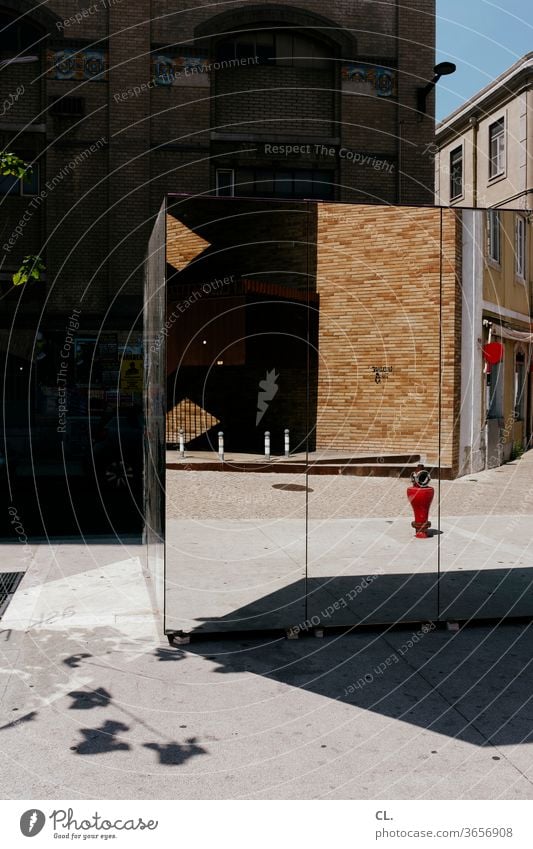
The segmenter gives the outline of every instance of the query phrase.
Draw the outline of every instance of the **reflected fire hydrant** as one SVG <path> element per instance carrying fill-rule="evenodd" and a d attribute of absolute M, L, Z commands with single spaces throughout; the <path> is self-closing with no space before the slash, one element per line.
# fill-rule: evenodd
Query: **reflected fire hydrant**
<path fill-rule="evenodd" d="M 431 478 L 429 471 L 422 465 L 418 465 L 411 475 L 412 486 L 408 487 L 407 492 L 407 496 L 414 512 L 414 520 L 411 524 L 416 531 L 416 538 L 428 538 L 427 530 L 432 526 L 429 520 L 429 511 L 434 495 L 434 488 L 430 486 Z"/>

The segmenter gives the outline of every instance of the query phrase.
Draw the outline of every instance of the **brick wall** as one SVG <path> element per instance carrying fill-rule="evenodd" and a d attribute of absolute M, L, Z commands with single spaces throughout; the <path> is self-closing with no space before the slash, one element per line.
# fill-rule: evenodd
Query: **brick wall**
<path fill-rule="evenodd" d="M 334 123 L 334 71 L 308 68 L 257 66 L 245 67 L 226 69 L 215 73 L 214 127 L 222 129 L 226 132 L 251 133 L 269 136 L 284 133 L 295 135 L 301 134 L 307 137 L 327 137 L 335 135 Z"/>
<path fill-rule="evenodd" d="M 439 461 L 439 400 L 440 340 L 442 335 L 441 409 L 442 450 L 441 465 L 451 467 L 457 464 L 455 431 L 459 407 L 460 377 L 457 367 L 456 346 L 460 345 L 459 286 L 456 279 L 459 244 L 455 217 L 453 211 L 357 206 L 318 205 L 318 225 L 317 289 L 320 295 L 320 322 L 317 447 L 367 452 L 422 453 L 432 465 Z M 377 383 L 373 367 L 392 369 Z M 443 309 L 441 316 L 441 284 Z"/>

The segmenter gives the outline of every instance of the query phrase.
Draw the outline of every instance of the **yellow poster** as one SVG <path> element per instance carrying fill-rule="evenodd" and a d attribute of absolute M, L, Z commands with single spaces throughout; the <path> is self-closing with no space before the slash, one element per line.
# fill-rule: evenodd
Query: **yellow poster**
<path fill-rule="evenodd" d="M 138 354 L 125 354 L 121 362 L 120 375 L 120 386 L 121 392 L 128 393 L 138 393 L 142 392 L 143 386 L 143 362 L 142 355 Z"/>

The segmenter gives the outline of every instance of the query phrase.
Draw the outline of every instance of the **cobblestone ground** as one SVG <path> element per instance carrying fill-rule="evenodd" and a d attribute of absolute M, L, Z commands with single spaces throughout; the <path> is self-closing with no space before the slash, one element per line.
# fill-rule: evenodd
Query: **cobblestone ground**
<path fill-rule="evenodd" d="M 306 480 L 304 475 L 284 474 L 187 471 L 167 470 L 167 517 L 172 518 L 211 518 L 244 519 L 299 518 L 305 515 L 305 488 L 307 484 L 309 503 L 309 518 L 393 517 L 411 514 L 406 496 L 407 480 L 403 479 L 326 475 L 310 475 Z M 441 482 L 441 514 L 445 516 L 533 514 L 533 450 L 520 459 L 504 466 L 455 480 Z M 279 488 L 295 485 L 300 491 Z M 436 518 L 437 504 L 435 500 L 432 513 Z"/>

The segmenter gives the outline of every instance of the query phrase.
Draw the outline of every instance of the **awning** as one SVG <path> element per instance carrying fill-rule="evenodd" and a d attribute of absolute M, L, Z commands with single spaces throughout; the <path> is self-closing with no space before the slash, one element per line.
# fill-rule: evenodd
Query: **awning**
<path fill-rule="evenodd" d="M 533 333 L 529 332 L 516 330 L 493 324 L 491 329 L 493 335 L 497 335 L 502 338 L 525 342 L 529 344 L 533 343 Z"/>

